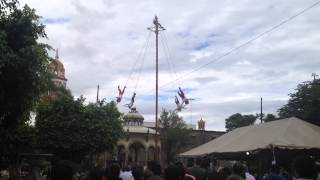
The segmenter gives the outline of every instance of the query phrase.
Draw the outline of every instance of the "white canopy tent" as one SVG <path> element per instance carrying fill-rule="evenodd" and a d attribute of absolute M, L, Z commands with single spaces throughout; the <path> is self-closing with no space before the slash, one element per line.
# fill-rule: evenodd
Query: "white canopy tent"
<path fill-rule="evenodd" d="M 239 128 L 233 130 L 217 138 L 206 143 L 181 154 L 179 155 L 182 157 L 192 157 L 203 156 L 215 153 L 225 153 L 248 152 L 265 149 L 269 149 L 272 147 L 283 149 L 320 149 L 320 127 L 301 120 L 294 117 L 285 119 L 279 120 L 266 123 L 253 125 Z"/>

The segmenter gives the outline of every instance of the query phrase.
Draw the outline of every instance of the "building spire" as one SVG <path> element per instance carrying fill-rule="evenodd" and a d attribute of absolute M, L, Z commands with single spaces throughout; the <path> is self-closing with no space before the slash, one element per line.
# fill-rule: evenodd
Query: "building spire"
<path fill-rule="evenodd" d="M 57 47 L 56 52 L 55 59 L 59 59 L 59 54 L 58 49 Z"/>

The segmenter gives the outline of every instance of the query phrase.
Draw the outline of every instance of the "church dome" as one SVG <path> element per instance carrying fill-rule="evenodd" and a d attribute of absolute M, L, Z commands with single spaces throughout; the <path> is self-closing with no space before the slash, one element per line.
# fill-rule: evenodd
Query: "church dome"
<path fill-rule="evenodd" d="M 54 59 L 49 63 L 48 67 L 51 72 L 52 72 L 55 77 L 56 78 L 64 81 L 68 80 L 65 77 L 65 69 L 63 63 L 59 60 L 58 49 L 56 51 L 56 55 Z"/>
<path fill-rule="evenodd" d="M 64 66 L 61 61 L 58 60 L 58 59 L 54 59 L 49 63 L 48 67 L 53 70 L 59 70 L 64 72 L 65 71 Z"/>
<path fill-rule="evenodd" d="M 142 125 L 143 123 L 144 118 L 139 112 L 135 110 L 131 110 L 131 111 L 124 115 L 123 118 L 126 123 L 126 124 L 131 125 Z"/>
<path fill-rule="evenodd" d="M 140 120 L 144 120 L 144 118 L 140 113 L 136 112 L 130 112 L 124 115 L 124 119 L 130 120 L 133 119 Z"/>

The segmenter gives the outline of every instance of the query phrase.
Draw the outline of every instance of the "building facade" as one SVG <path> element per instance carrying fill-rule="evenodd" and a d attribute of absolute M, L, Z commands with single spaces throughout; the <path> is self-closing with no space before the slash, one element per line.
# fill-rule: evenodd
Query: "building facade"
<path fill-rule="evenodd" d="M 158 145 L 156 145 L 157 137 L 160 141 L 160 134 L 153 129 L 148 127 L 145 127 L 143 122 L 144 118 L 137 110 L 133 109 L 126 113 L 123 118 L 125 123 L 123 127 L 125 134 L 124 138 L 120 139 L 117 145 L 117 160 L 123 165 L 131 164 L 136 163 L 144 165 L 151 160 L 155 160 L 157 155 L 159 155 L 161 150 L 161 144 L 158 140 Z M 156 149 L 157 146 L 157 151 Z"/>

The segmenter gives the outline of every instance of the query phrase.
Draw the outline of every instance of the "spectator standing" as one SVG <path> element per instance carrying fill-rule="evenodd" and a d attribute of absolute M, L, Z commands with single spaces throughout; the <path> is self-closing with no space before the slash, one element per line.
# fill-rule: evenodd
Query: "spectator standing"
<path fill-rule="evenodd" d="M 284 177 L 280 175 L 280 167 L 277 165 L 272 165 L 270 171 L 269 175 L 268 175 L 262 180 L 285 180 L 285 178 Z"/>
<path fill-rule="evenodd" d="M 179 169 L 179 172 L 181 175 L 182 180 L 195 180 L 197 179 L 193 176 L 187 173 L 186 174 L 185 168 L 182 162 L 176 162 L 175 166 L 176 165 Z"/>
<path fill-rule="evenodd" d="M 120 178 L 122 178 L 122 180 L 132 180 L 133 174 L 132 176 L 132 172 L 131 172 L 129 167 L 127 165 L 120 174 Z"/>
<path fill-rule="evenodd" d="M 156 162 L 154 161 L 148 161 L 147 164 L 147 168 L 146 166 L 143 173 L 144 179 L 144 180 L 148 180 L 153 174 L 153 172 L 151 170 L 152 167 L 155 166 Z"/>
<path fill-rule="evenodd" d="M 151 171 L 152 173 L 151 177 L 148 178 L 150 179 L 144 179 L 147 180 L 163 180 L 165 179 L 161 177 L 162 173 L 162 171 L 161 167 L 159 163 L 154 161 L 152 164 L 149 164 L 152 166 L 148 167 Z"/>
<path fill-rule="evenodd" d="M 123 179 L 119 177 L 120 175 L 120 168 L 119 164 L 115 163 L 111 164 L 111 165 L 108 170 L 108 174 L 107 179 L 110 180 L 121 180 Z"/>
<path fill-rule="evenodd" d="M 236 175 L 240 176 L 243 180 L 246 180 L 245 169 L 245 167 L 242 163 L 238 162 L 237 162 L 233 165 L 232 170 L 232 175 Z"/>
<path fill-rule="evenodd" d="M 226 180 L 228 176 L 229 177 L 232 173 L 230 169 L 231 168 L 226 167 L 222 167 L 224 168 L 219 169 L 218 174 L 218 179 L 221 180 Z"/>
<path fill-rule="evenodd" d="M 316 178 L 315 167 L 315 162 L 308 156 L 300 156 L 294 160 L 294 168 L 297 175 L 297 179 L 295 180 L 312 180 Z"/>
<path fill-rule="evenodd" d="M 143 166 L 142 166 L 138 164 L 134 165 L 132 167 L 132 173 L 134 180 L 143 180 Z"/>
<path fill-rule="evenodd" d="M 195 162 L 194 166 L 190 167 L 188 167 L 186 171 L 190 174 L 196 178 L 196 180 L 206 180 L 206 173 L 205 169 L 204 169 L 200 167 L 201 161 L 200 159 L 196 159 L 196 164 Z"/>
<path fill-rule="evenodd" d="M 53 167 L 51 176 L 51 180 L 72 180 L 72 178 L 74 174 L 74 169 L 71 167 L 65 164 L 58 164 Z"/>

